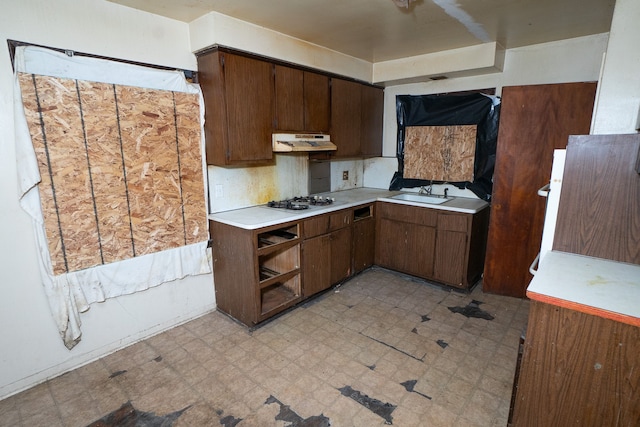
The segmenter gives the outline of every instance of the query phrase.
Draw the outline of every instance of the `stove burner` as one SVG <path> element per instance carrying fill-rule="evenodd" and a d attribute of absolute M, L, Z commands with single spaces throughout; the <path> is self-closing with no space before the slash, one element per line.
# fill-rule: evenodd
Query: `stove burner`
<path fill-rule="evenodd" d="M 310 205 L 319 206 L 323 206 L 332 204 L 334 202 L 333 198 L 314 196 L 299 196 L 284 200 L 278 201 L 271 201 L 267 203 L 267 207 L 295 210 L 301 210 L 308 209 Z"/>

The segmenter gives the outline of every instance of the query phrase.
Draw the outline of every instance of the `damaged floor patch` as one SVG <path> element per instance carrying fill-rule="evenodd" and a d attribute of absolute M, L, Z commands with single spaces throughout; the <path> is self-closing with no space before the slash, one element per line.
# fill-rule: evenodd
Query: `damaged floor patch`
<path fill-rule="evenodd" d="M 118 409 L 112 412 L 106 416 L 88 425 L 88 427 L 121 427 L 125 426 L 162 427 L 171 427 L 173 424 L 190 406 L 186 407 L 181 410 L 161 416 L 157 416 L 152 412 L 148 412 L 140 411 L 133 407 L 132 402 L 127 402 Z"/>
<path fill-rule="evenodd" d="M 377 399 L 372 398 L 349 386 L 345 386 L 339 389 L 338 389 L 343 396 L 349 397 L 385 420 L 385 423 L 390 425 L 393 424 L 392 412 L 398 407 L 389 403 L 384 403 Z"/>
<path fill-rule="evenodd" d="M 458 306 L 454 307 L 447 307 L 452 312 L 461 314 L 468 318 L 480 318 L 488 320 L 494 320 L 494 316 L 483 310 L 479 306 L 483 302 L 475 300 L 472 300 L 467 306 L 463 307 Z"/>
<path fill-rule="evenodd" d="M 275 420 L 284 421 L 291 424 L 286 424 L 285 427 L 329 427 L 331 424 L 329 418 L 325 417 L 323 414 L 314 416 L 304 419 L 289 407 L 291 406 L 285 405 L 272 395 L 270 395 L 264 403 L 267 404 L 277 403 L 280 407 L 280 412 L 276 415 Z"/>
<path fill-rule="evenodd" d="M 432 400 L 433 399 L 429 396 L 420 392 L 414 390 L 414 388 L 417 382 L 417 380 L 409 380 L 399 384 L 404 387 L 407 391 L 415 393 L 430 400 Z"/>

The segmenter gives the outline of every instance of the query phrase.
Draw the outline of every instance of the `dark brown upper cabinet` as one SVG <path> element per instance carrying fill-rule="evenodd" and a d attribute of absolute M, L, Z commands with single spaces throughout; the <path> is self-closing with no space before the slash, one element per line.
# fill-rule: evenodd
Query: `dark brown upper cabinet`
<path fill-rule="evenodd" d="M 213 49 L 198 56 L 198 66 L 199 82 L 203 93 L 205 105 L 205 131 L 207 163 L 220 166 L 266 162 L 273 159 L 271 137 L 273 129 L 275 91 L 273 65 L 268 62 Z"/>
<path fill-rule="evenodd" d="M 274 127 L 278 130 L 286 131 L 329 132 L 330 110 L 330 101 L 329 80 L 328 76 L 281 65 L 275 65 L 276 122 Z"/>
<path fill-rule="evenodd" d="M 343 79 L 333 78 L 331 82 L 331 138 L 338 148 L 334 157 L 339 158 L 381 156 L 382 152 L 383 94 L 383 89 Z"/>

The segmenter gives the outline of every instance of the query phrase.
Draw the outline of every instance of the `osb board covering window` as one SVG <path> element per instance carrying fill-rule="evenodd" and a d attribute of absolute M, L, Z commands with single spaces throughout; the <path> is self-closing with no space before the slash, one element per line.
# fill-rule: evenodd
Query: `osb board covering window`
<path fill-rule="evenodd" d="M 19 77 L 25 112 L 42 179 L 39 186 L 44 222 L 54 274 L 61 274 L 207 240 L 206 213 L 200 143 L 199 101 L 197 95 L 20 73 Z"/>
<path fill-rule="evenodd" d="M 404 178 L 411 178 L 427 180 L 451 182 L 473 181 L 477 125 L 452 125 L 448 126 L 409 126 L 405 128 L 404 167 Z"/>

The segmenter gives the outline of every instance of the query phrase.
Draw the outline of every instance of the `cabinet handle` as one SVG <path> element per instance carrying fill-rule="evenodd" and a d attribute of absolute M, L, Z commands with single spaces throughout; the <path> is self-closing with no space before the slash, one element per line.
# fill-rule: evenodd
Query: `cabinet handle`
<path fill-rule="evenodd" d="M 544 197 L 548 197 L 550 185 L 549 183 L 538 189 L 537 194 L 540 196 Z"/>
<path fill-rule="evenodd" d="M 537 269 L 540 257 L 540 253 L 538 253 L 529 268 L 529 272 L 533 275 L 535 276 L 537 272 Z"/>

